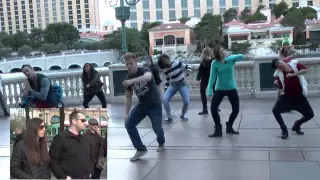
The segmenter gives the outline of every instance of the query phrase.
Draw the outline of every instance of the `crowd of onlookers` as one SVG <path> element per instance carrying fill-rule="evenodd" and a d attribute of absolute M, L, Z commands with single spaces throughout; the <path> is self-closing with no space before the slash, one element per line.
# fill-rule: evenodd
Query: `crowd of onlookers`
<path fill-rule="evenodd" d="M 88 130 L 84 132 L 86 125 L 86 117 L 81 111 L 75 110 L 69 115 L 70 126 L 69 128 L 55 136 L 49 148 L 48 147 L 48 139 L 46 131 L 46 126 L 43 120 L 39 118 L 33 118 L 27 121 L 25 131 L 21 132 L 17 132 L 16 140 L 14 143 L 10 163 L 10 174 L 12 179 L 51 179 L 51 173 L 58 179 L 100 179 L 101 172 L 106 169 L 107 141 L 107 134 L 104 139 L 99 132 L 99 122 L 95 119 L 90 119 L 88 122 Z"/>

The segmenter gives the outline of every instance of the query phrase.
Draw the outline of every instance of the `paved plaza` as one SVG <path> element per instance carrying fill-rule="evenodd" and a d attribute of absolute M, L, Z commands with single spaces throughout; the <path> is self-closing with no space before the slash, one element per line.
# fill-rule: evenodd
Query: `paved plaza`
<path fill-rule="evenodd" d="M 146 118 L 139 126 L 139 134 L 150 152 L 139 161 L 130 162 L 129 158 L 134 155 L 135 151 L 124 127 L 124 104 L 113 104 L 109 105 L 108 113 L 110 118 L 108 132 L 109 145 L 108 158 L 108 180 L 115 180 L 235 180 L 316 180 L 320 180 L 320 112 L 320 98 L 309 99 L 316 117 L 303 126 L 304 136 L 299 136 L 290 131 L 288 140 L 279 140 L 280 129 L 271 112 L 275 100 L 262 99 L 258 100 L 241 100 L 240 112 L 233 128 L 240 130 L 240 135 L 234 136 L 225 134 L 223 138 L 208 138 L 207 135 L 212 133 L 214 124 L 211 115 L 203 116 L 197 115 L 202 107 L 200 101 L 192 101 L 186 117 L 190 118 L 188 122 L 177 120 L 183 103 L 175 102 L 171 104 L 176 120 L 171 124 L 164 124 L 166 143 L 166 150 L 160 153 L 156 153 L 157 144 L 155 135 L 151 128 L 150 120 Z M 231 110 L 230 103 L 226 99 L 220 106 L 221 121 L 227 121 Z M 294 121 L 301 117 L 297 112 L 282 114 L 289 129 L 293 126 Z"/>

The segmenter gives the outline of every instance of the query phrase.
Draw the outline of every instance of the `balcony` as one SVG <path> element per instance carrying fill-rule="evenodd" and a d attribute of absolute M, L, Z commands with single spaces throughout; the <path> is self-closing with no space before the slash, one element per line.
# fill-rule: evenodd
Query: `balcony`
<path fill-rule="evenodd" d="M 257 57 L 252 61 L 245 61 L 236 63 L 235 70 L 235 77 L 240 98 L 274 98 L 276 87 L 273 83 L 274 79 L 273 76 L 274 70 L 271 69 L 270 63 L 272 59 L 277 57 Z M 82 71 L 81 69 L 72 69 L 67 70 L 47 71 L 41 72 L 51 78 L 55 82 L 60 84 L 63 89 L 63 100 L 66 106 L 78 106 L 82 104 L 83 97 L 81 77 Z M 104 84 L 103 89 L 109 102 L 124 102 L 124 90 L 122 87 L 121 83 L 125 76 L 126 70 L 125 65 L 121 64 L 117 64 L 107 67 L 100 67 L 96 69 L 101 74 L 101 79 Z M 23 84 L 25 77 L 22 73 L 3 74 L 3 93 L 9 107 L 20 107 L 17 105 L 21 102 L 20 95 L 20 90 Z M 318 96 L 320 92 L 320 58 L 300 58 L 298 60 L 309 68 L 309 73 L 305 76 L 308 82 L 308 96 Z M 200 100 L 199 86 L 196 85 L 196 77 L 199 64 L 191 64 L 193 71 L 186 77 L 187 81 L 190 85 L 190 99 Z M 178 101 L 180 99 L 180 95 L 176 95 L 173 99 Z M 100 102 L 95 98 L 94 98 L 92 104 Z M 163 74 L 161 72 L 162 79 L 165 79 Z M 134 98 L 135 102 L 137 99 L 135 96 Z"/>

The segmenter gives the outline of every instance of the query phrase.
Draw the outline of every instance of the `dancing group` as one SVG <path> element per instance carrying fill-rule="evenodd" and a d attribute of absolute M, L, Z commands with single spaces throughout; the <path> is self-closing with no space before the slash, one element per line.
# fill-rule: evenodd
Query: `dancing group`
<path fill-rule="evenodd" d="M 152 127 L 157 137 L 158 146 L 157 152 L 163 151 L 165 142 L 164 132 L 162 126 L 162 122 L 161 81 L 159 74 L 158 68 L 162 70 L 166 76 L 166 89 L 163 98 L 164 108 L 168 117 L 164 122 L 168 123 L 172 122 L 172 118 L 169 103 L 172 97 L 179 91 L 183 100 L 183 106 L 180 118 L 183 121 L 189 121 L 185 115 L 187 111 L 189 102 L 189 89 L 183 73 L 185 70 L 191 72 L 191 67 L 179 61 L 175 61 L 171 62 L 168 55 L 161 55 L 158 60 L 157 66 L 153 64 L 151 57 L 147 60 L 148 67 L 137 67 L 137 57 L 131 53 L 125 53 L 124 60 L 129 74 L 123 82 L 123 85 L 126 90 L 126 115 L 125 126 L 133 145 L 137 150 L 135 155 L 129 160 L 133 161 L 138 160 L 147 153 L 147 148 L 142 142 L 136 126 L 147 116 L 151 119 Z M 211 112 L 215 125 L 215 131 L 207 137 L 222 137 L 223 133 L 219 113 L 219 106 L 226 95 L 232 107 L 232 111 L 226 124 L 226 134 L 239 134 L 239 132 L 233 129 L 233 124 L 239 112 L 239 98 L 234 77 L 234 67 L 235 63 L 244 59 L 244 56 L 240 54 L 227 56 L 226 52 L 221 46 L 217 45 L 213 50 L 210 48 L 205 48 L 202 53 L 197 82 L 201 81 L 200 86 L 201 97 L 203 105 L 203 109 L 198 115 L 208 114 L 206 93 L 206 88 L 208 96 L 213 96 L 211 102 Z M 289 42 L 286 38 L 282 43 L 282 48 L 280 51 L 279 59 L 272 60 L 272 66 L 275 70 L 275 84 L 278 84 L 278 95 L 277 100 L 272 110 L 275 118 L 279 124 L 281 129 L 281 139 L 288 139 L 288 130 L 282 118 L 281 113 L 295 110 L 301 113 L 303 117 L 295 122 L 292 128 L 297 134 L 301 135 L 305 134 L 301 131 L 301 125 L 313 118 L 314 114 L 312 109 L 306 97 L 307 91 L 307 83 L 303 75 L 308 72 L 307 68 L 294 59 L 298 53 L 290 46 Z M 133 90 L 140 102 L 130 112 Z"/>

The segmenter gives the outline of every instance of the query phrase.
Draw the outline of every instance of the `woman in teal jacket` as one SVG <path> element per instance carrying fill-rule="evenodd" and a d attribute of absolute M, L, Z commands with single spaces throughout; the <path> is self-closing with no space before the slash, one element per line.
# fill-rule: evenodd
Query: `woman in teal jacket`
<path fill-rule="evenodd" d="M 220 46 L 216 46 L 214 49 L 215 60 L 212 62 L 211 66 L 209 82 L 208 87 L 208 96 L 213 96 L 213 84 L 216 78 L 217 79 L 215 87 L 215 93 L 212 99 L 211 104 L 211 113 L 215 123 L 215 130 L 213 134 L 209 135 L 209 137 L 222 137 L 223 133 L 222 132 L 222 126 L 220 121 L 220 117 L 218 111 L 217 111 L 224 97 L 227 96 L 231 104 L 232 108 L 232 112 L 230 115 L 229 120 L 226 124 L 226 134 L 239 134 L 239 132 L 235 131 L 232 126 L 239 112 L 239 98 L 235 81 L 234 76 L 234 66 L 236 62 L 244 59 L 243 54 L 233 55 L 226 57 L 226 51 Z"/>

